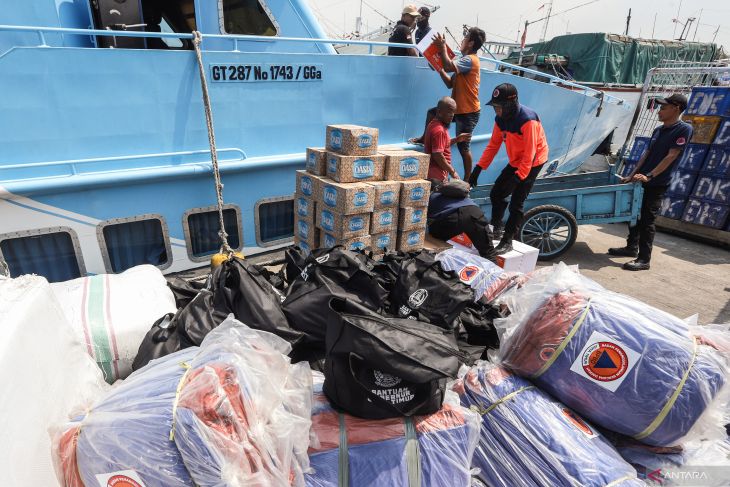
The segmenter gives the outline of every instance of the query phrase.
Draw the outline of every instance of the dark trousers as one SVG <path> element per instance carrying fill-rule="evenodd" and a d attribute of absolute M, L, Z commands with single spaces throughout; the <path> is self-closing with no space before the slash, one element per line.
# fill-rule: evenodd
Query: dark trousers
<path fill-rule="evenodd" d="M 655 223 L 656 217 L 664 195 L 667 190 L 667 186 L 644 186 L 644 190 L 640 216 L 635 226 L 629 226 L 629 235 L 627 239 L 627 248 L 638 249 L 638 259 L 646 262 L 650 262 L 653 245 L 653 241 L 656 233 Z"/>
<path fill-rule="evenodd" d="M 485 216 L 481 209 L 476 206 L 467 206 L 459 208 L 455 211 L 443 217 L 429 221 L 429 233 L 434 237 L 441 240 L 448 240 L 462 233 L 466 234 L 472 242 L 474 246 L 482 257 L 489 257 L 493 249 L 492 236 Z"/>
<path fill-rule="evenodd" d="M 505 211 L 509 205 L 510 214 L 504 228 L 504 240 L 511 240 L 521 223 L 524 216 L 524 202 L 528 196 L 543 165 L 533 167 L 525 180 L 520 180 L 516 173 L 517 168 L 507 164 L 495 182 L 490 194 L 490 198 L 492 205 L 492 224 L 496 226 L 500 226 L 504 216 Z M 511 198 L 508 205 L 507 199 L 511 194 Z"/>

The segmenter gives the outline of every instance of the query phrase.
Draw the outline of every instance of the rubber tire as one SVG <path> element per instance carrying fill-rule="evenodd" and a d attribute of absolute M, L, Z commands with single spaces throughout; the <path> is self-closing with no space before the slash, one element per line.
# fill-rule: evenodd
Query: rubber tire
<path fill-rule="evenodd" d="M 525 224 L 529 219 L 542 212 L 547 212 L 558 213 L 567 220 L 571 233 L 570 237 L 567 243 L 559 252 L 547 256 L 540 253 L 537 260 L 544 261 L 549 261 L 561 256 L 571 248 L 577 239 L 578 225 L 576 218 L 572 213 L 563 207 L 556 205 L 539 205 L 527 211 L 524 216 L 523 220 L 517 232 L 518 240 L 522 241 L 522 232 Z"/>

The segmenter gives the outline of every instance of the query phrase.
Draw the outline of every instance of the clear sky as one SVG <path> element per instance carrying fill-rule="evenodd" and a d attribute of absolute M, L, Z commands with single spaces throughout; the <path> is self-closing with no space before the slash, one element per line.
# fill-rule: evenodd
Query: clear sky
<path fill-rule="evenodd" d="M 685 23 L 689 17 L 695 17 L 688 40 L 711 42 L 718 28 L 716 43 L 724 46 L 726 52 L 730 51 L 730 0 L 667 0 L 663 1 L 627 0 L 555 0 L 552 9 L 553 15 L 548 24 L 546 39 L 566 33 L 594 32 L 625 33 L 627 12 L 632 9 L 629 35 L 636 37 L 652 38 L 665 39 L 678 38 L 683 26 L 672 21 L 676 18 Z M 442 7 L 431 16 L 431 24 L 440 31 L 445 25 L 458 37 L 463 24 L 477 25 L 486 31 L 488 40 L 499 41 L 515 41 L 518 37 L 517 33 L 524 25 L 525 20 L 535 21 L 547 15 L 549 3 L 544 0 L 514 0 L 510 1 L 480 0 L 430 0 L 426 3 L 397 0 L 364 0 L 363 5 L 363 31 L 372 30 L 387 22 L 385 17 L 394 20 L 399 19 L 402 6 L 408 3 Z M 354 31 L 356 18 L 359 13 L 361 0 L 308 0 L 329 35 L 339 35 Z M 528 27 L 527 42 L 537 42 L 541 38 L 545 21 L 540 21 Z M 587 5 L 562 13 L 583 4 Z"/>

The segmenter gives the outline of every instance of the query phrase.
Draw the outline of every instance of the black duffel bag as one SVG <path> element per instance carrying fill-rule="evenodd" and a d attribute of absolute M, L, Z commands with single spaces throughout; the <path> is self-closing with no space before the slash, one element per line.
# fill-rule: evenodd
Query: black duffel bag
<path fill-rule="evenodd" d="M 292 359 L 296 361 L 303 360 L 312 361 L 324 358 L 325 352 L 325 339 L 327 323 L 331 313 L 329 302 L 334 296 L 350 300 L 376 311 L 382 307 L 387 293 L 380 285 L 373 270 L 373 261 L 363 254 L 346 250 L 342 246 L 329 249 L 316 249 L 308 256 L 300 276 L 290 284 L 287 296 L 282 306 L 287 319 L 292 328 L 304 334 L 303 338 L 293 351 Z"/>
<path fill-rule="evenodd" d="M 431 414 L 439 410 L 443 402 L 447 379 L 455 377 L 462 362 L 469 362 L 468 358 L 458 350 L 454 334 L 439 327 L 414 320 L 384 317 L 350 300 L 334 299 L 329 303 L 333 313 L 327 328 L 327 352 L 324 370 L 325 375 L 324 392 L 332 403 L 350 414 L 366 419 L 379 419 L 406 416 Z"/>
<path fill-rule="evenodd" d="M 426 322 L 448 329 L 453 329 L 457 318 L 468 304 L 473 301 L 473 289 L 461 282 L 456 272 L 445 270 L 433 254 L 423 251 L 410 255 L 401 262 L 397 280 L 389 296 L 390 308 L 390 313 L 401 318 L 411 318 Z"/>

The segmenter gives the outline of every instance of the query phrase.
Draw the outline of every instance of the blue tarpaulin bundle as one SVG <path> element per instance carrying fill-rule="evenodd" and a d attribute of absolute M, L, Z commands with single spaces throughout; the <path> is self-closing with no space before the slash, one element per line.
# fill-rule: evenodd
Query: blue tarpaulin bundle
<path fill-rule="evenodd" d="M 512 315 L 504 320 L 496 320 L 495 325 L 503 331 L 500 358 L 505 366 L 530 379 L 537 385 L 597 425 L 655 446 L 671 446 L 685 437 L 696 424 L 698 430 L 707 426 L 706 421 L 698 421 L 704 412 L 722 407 L 718 402 L 710 406 L 728 379 L 727 358 L 712 346 L 698 326 L 691 328 L 686 322 L 631 298 L 605 290 L 597 284 L 561 265 L 549 274 L 531 281 L 509 298 Z M 716 420 L 718 431 L 723 424 Z M 713 414 L 704 415 L 709 422 Z"/>
<path fill-rule="evenodd" d="M 291 349 L 285 341 L 273 335 L 246 327 L 229 317 L 205 338 L 201 346 L 189 348 L 154 361 L 134 373 L 95 405 L 87 415 L 59 429 L 55 442 L 56 455 L 63 486 L 72 487 L 99 485 L 143 485 L 147 487 L 173 487 L 253 485 L 280 486 L 303 485 L 303 471 L 308 468 L 307 449 L 311 406 L 311 374 L 307 364 L 292 366 L 285 354 Z"/>
<path fill-rule="evenodd" d="M 456 272 L 462 282 L 470 286 L 474 291 L 475 302 L 485 296 L 490 302 L 497 298 L 500 294 L 516 284 L 519 274 L 512 272 L 505 272 L 502 268 L 478 255 L 456 248 L 451 248 L 438 253 L 437 258 L 441 262 L 444 269 Z"/>
<path fill-rule="evenodd" d="M 471 368 L 454 387 L 460 394 L 463 405 L 481 413 L 482 425 L 479 442 L 472 465 L 480 470 L 479 478 L 491 487 L 574 486 L 604 486 L 608 485 L 625 487 L 645 485 L 636 478 L 636 470 L 623 460 L 610 443 L 591 425 L 587 423 L 571 410 L 553 399 L 526 380 L 514 375 L 502 367 L 486 362 L 480 362 Z"/>

